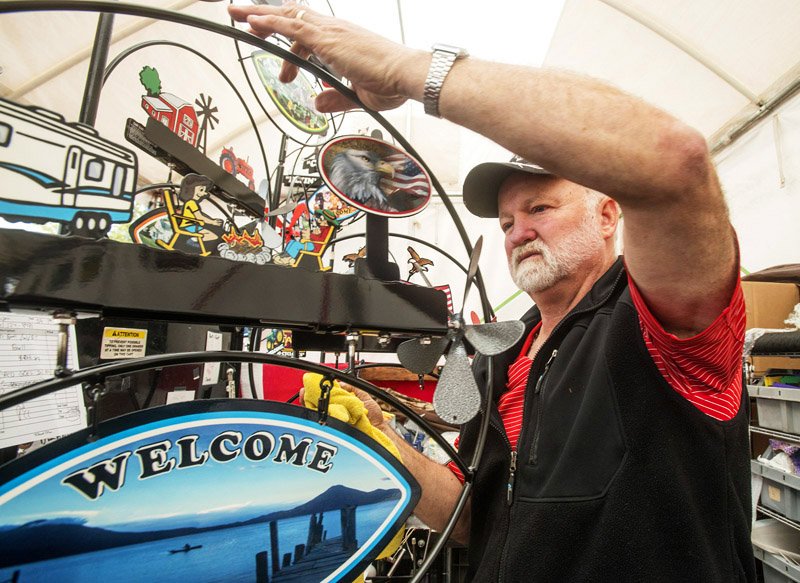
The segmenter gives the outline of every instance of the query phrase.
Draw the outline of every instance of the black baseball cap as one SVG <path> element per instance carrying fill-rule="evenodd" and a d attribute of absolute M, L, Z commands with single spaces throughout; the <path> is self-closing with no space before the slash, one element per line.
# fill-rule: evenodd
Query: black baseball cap
<path fill-rule="evenodd" d="M 553 175 L 549 172 L 538 166 L 515 157 L 509 162 L 492 162 L 482 163 L 474 167 L 468 174 L 463 185 L 463 201 L 468 210 L 476 216 L 486 218 L 495 218 L 499 217 L 498 204 L 498 195 L 501 184 L 511 175 L 520 172 L 538 175 Z"/>

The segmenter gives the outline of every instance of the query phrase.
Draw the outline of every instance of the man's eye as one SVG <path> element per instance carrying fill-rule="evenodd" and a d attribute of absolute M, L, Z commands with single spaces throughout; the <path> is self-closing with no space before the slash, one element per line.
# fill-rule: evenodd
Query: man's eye
<path fill-rule="evenodd" d="M 501 228 L 503 232 L 506 232 L 511 228 L 512 224 L 510 223 L 505 223 L 501 225 Z"/>
<path fill-rule="evenodd" d="M 531 213 L 536 213 L 543 212 L 545 211 L 547 207 L 543 205 L 538 205 L 531 208 Z"/>

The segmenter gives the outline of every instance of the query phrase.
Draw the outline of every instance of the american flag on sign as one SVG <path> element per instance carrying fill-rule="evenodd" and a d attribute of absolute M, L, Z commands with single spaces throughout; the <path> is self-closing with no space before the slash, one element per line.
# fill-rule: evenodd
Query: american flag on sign
<path fill-rule="evenodd" d="M 434 286 L 434 289 L 445 292 L 447 303 L 447 307 L 448 311 L 452 313 L 454 311 L 451 290 L 449 284 L 444 284 L 446 285 Z"/>
<path fill-rule="evenodd" d="M 405 154 L 401 153 L 396 153 L 383 158 L 384 161 L 391 165 L 396 172 L 392 178 L 386 177 L 381 179 L 381 187 L 384 192 L 392 192 L 398 190 L 404 191 L 420 197 L 427 197 L 430 192 L 429 181 L 419 165 Z"/>

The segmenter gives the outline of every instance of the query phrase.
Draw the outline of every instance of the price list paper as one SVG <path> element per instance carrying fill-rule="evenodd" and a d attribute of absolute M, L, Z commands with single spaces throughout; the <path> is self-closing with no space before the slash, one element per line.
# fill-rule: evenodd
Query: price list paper
<path fill-rule="evenodd" d="M 51 316 L 45 315 L 25 315 L 0 313 L 0 395 L 51 378 L 56 367 L 59 328 Z M 0 447 L 7 447 L 65 435 L 86 427 L 86 416 L 81 387 L 77 385 L 56 392 L 0 411 Z M 72 368 L 77 361 L 74 332 L 71 327 L 67 367 Z"/>

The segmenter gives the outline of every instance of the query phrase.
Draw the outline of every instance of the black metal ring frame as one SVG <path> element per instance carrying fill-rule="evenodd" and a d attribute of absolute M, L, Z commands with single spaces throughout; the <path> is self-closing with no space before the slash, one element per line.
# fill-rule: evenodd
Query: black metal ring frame
<path fill-rule="evenodd" d="M 103 84 L 104 86 L 111 74 L 124 59 L 136 52 L 147 47 L 160 45 L 177 47 L 192 53 L 196 56 L 202 59 L 209 65 L 227 82 L 229 86 L 234 92 L 239 100 L 249 119 L 259 144 L 265 169 L 268 185 L 268 190 L 271 191 L 269 167 L 263 142 L 260 134 L 257 129 L 257 125 L 253 116 L 247 104 L 231 79 L 212 61 L 206 56 L 192 48 L 177 42 L 161 40 L 159 41 L 146 41 L 127 48 L 118 54 L 106 67 L 103 74 Z"/>
<path fill-rule="evenodd" d="M 241 362 L 279 365 L 319 373 L 332 378 L 345 381 L 390 404 L 419 423 L 444 450 L 466 475 L 471 474 L 456 451 L 421 417 L 410 408 L 382 389 L 347 372 L 318 364 L 282 356 L 242 351 L 197 351 L 151 356 L 102 364 L 77 371 L 70 375 L 47 380 L 0 395 L 0 411 L 38 397 L 42 397 L 62 389 L 79 384 L 93 385 L 104 382 L 108 377 L 117 376 L 171 366 L 212 362 Z"/>
<path fill-rule="evenodd" d="M 267 354 L 225 351 L 216 352 L 184 353 L 154 356 L 98 366 L 79 371 L 66 378 L 56 378 L 22 388 L 0 396 L 0 410 L 81 382 L 87 382 L 125 373 L 177 364 L 234 360 L 266 364 L 279 364 L 295 368 L 302 368 L 348 382 L 389 403 L 413 419 L 447 452 L 465 475 L 464 486 L 449 520 L 412 582 L 417 583 L 425 573 L 445 544 L 469 498 L 473 484 L 472 479 L 481 459 L 489 424 L 489 414 L 484 410 L 477 444 L 469 469 L 450 445 L 415 412 L 377 387 L 358 378 L 325 366 Z M 436 177 L 407 140 L 379 113 L 366 108 L 355 93 L 326 71 L 282 48 L 232 27 L 167 10 L 140 5 L 99 0 L 6 0 L 0 3 L 0 13 L 44 11 L 69 11 L 123 14 L 167 21 L 209 31 L 247 43 L 272 53 L 320 78 L 359 106 L 388 131 L 403 148 L 418 160 L 430 177 L 431 183 L 450 214 L 468 254 L 472 253 L 472 246 L 467 233 L 452 203 Z M 486 318 L 490 316 L 490 307 L 481 275 L 479 270 L 475 278 Z M 491 382 L 487 385 L 486 404 L 492 401 L 493 387 Z M 491 379 L 492 362 L 489 358 L 489 378 Z"/>

